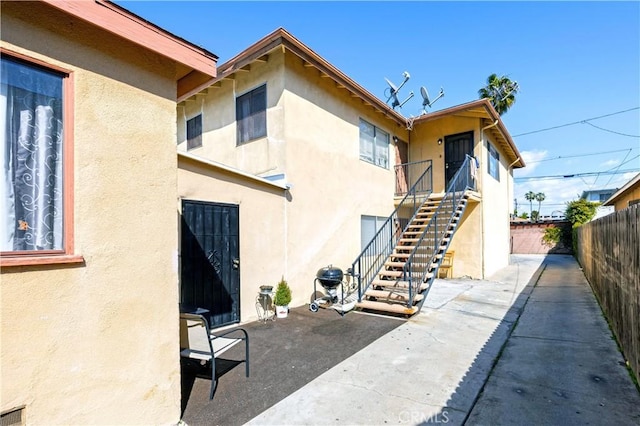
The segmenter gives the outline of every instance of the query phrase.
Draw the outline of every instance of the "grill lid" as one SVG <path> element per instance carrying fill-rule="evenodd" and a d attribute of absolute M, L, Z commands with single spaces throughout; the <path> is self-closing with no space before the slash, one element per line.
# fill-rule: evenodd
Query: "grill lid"
<path fill-rule="evenodd" d="M 318 270 L 316 276 L 320 283 L 325 287 L 329 288 L 333 287 L 337 287 L 341 282 L 343 278 L 343 273 L 341 269 L 333 266 L 329 265 Z"/>

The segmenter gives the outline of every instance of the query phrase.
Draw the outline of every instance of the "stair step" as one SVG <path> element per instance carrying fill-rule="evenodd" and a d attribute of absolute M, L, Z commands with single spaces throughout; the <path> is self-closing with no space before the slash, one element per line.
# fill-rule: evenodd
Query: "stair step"
<path fill-rule="evenodd" d="M 416 306 L 408 307 L 403 304 L 398 304 L 385 302 L 381 302 L 366 300 L 362 300 L 364 301 L 356 303 L 356 307 L 360 309 L 364 309 L 382 312 L 387 312 L 396 314 L 411 315 L 415 314 L 418 310 Z"/>
<path fill-rule="evenodd" d="M 391 277 L 398 278 L 402 276 L 403 276 L 403 271 L 390 271 L 386 270 L 384 271 L 380 271 L 379 274 L 380 277 L 386 276 L 387 277 Z"/>
<path fill-rule="evenodd" d="M 387 290 L 380 290 L 368 289 L 364 296 L 372 297 L 385 300 L 399 302 L 407 302 L 409 299 L 409 295 L 407 291 Z M 424 294 L 415 294 L 414 297 L 414 303 L 419 302 L 424 298 Z"/>
<path fill-rule="evenodd" d="M 409 285 L 409 281 L 393 280 L 386 280 L 376 279 L 372 281 L 371 285 L 375 287 L 380 287 L 390 289 L 401 289 L 408 290 Z M 429 287 L 428 283 L 422 282 L 418 290 L 420 292 L 425 290 Z M 428 273 L 427 278 L 433 277 L 433 273 Z"/>
<path fill-rule="evenodd" d="M 402 238 L 397 242 L 402 243 L 407 243 L 418 242 L 419 240 L 419 238 Z"/>

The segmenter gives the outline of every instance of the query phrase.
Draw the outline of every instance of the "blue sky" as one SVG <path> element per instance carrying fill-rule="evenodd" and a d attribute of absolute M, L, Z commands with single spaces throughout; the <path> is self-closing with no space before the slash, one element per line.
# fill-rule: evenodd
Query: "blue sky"
<path fill-rule="evenodd" d="M 640 170 L 640 2 L 310 2 L 116 1 L 122 6 L 150 21 L 218 55 L 220 65 L 278 27 L 282 27 L 375 95 L 385 100 L 385 76 L 398 85 L 402 80 L 402 73 L 407 70 L 412 76 L 400 92 L 401 101 L 413 90 L 416 95 L 397 111 L 408 117 L 421 114 L 420 86 L 426 86 L 433 99 L 443 87 L 445 94 L 429 111 L 434 111 L 477 99 L 477 92 L 491 73 L 508 76 L 519 83 L 521 89 L 514 107 L 501 117 L 529 166 L 515 172 L 515 192 L 520 212 L 530 210 L 524 195 L 527 191 L 544 192 L 546 196 L 541 208 L 543 215 L 564 209 L 566 202 L 577 198 L 586 189 L 619 188 Z M 636 170 L 628 173 L 609 174 L 624 170 Z M 552 177 L 574 175 L 569 179 Z"/>

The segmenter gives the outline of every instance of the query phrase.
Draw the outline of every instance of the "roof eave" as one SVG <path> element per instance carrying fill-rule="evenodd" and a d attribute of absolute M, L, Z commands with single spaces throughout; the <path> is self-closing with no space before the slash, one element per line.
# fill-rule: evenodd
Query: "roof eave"
<path fill-rule="evenodd" d="M 41 0 L 46 4 L 97 27 L 172 60 L 186 67 L 188 72 L 184 75 L 175 77 L 178 84 L 176 98 L 180 97 L 205 81 L 217 75 L 216 63 L 218 58 L 215 54 L 173 34 L 121 7 L 107 0 L 98 0 L 81 2 L 64 0 Z"/>
<path fill-rule="evenodd" d="M 290 187 L 285 184 L 281 184 L 246 172 L 221 163 L 203 158 L 187 152 L 177 151 L 178 156 L 198 163 L 202 165 L 220 170 L 224 172 L 232 174 L 242 178 L 250 180 L 269 186 L 284 190 L 288 190 Z"/>
<path fill-rule="evenodd" d="M 423 114 L 415 119 L 414 125 L 431 121 L 462 112 L 470 110 L 474 108 L 483 107 L 486 113 L 486 117 L 494 122 L 497 121 L 496 126 L 505 140 L 512 154 L 512 167 L 517 168 L 525 167 L 526 165 L 515 143 L 511 137 L 499 114 L 497 112 L 488 99 L 484 98 L 463 104 L 458 105 L 431 113 Z"/>
<path fill-rule="evenodd" d="M 640 172 L 636 176 L 629 181 L 621 188 L 617 191 L 607 200 L 602 204 L 605 206 L 609 206 L 614 205 L 618 198 L 619 198 L 636 184 L 640 181 Z"/>
<path fill-rule="evenodd" d="M 399 125 L 406 126 L 407 119 L 401 115 L 346 75 L 284 29 L 277 29 L 218 67 L 218 75 L 181 97 L 178 101 L 184 100 L 202 91 L 213 84 L 218 82 L 245 68 L 252 63 L 269 54 L 281 46 L 299 57 L 308 64 L 334 81 L 340 87 L 344 88 L 362 101 L 365 105 L 370 106 Z"/>

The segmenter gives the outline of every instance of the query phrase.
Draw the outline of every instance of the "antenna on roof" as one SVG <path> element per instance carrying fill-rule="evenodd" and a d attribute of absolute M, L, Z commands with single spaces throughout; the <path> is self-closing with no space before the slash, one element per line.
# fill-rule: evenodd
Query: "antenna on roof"
<path fill-rule="evenodd" d="M 430 100 L 428 92 L 426 88 L 427 87 L 422 86 L 420 90 L 423 100 L 422 107 L 423 105 L 423 110 L 422 114 L 426 114 L 426 107 L 430 107 L 440 98 L 444 96 L 444 91 L 442 87 L 437 97 L 432 101 Z"/>
<path fill-rule="evenodd" d="M 388 79 L 385 76 L 385 80 L 389 87 L 390 88 L 385 89 L 385 94 L 387 97 L 387 103 L 391 101 L 391 106 L 394 110 L 397 106 L 401 108 L 409 99 L 411 99 L 414 95 L 413 91 L 410 92 L 408 97 L 404 100 L 400 102 L 397 96 L 399 91 L 405 84 L 410 78 L 410 75 L 406 70 L 403 74 L 404 79 L 402 83 L 397 87 Z"/>

